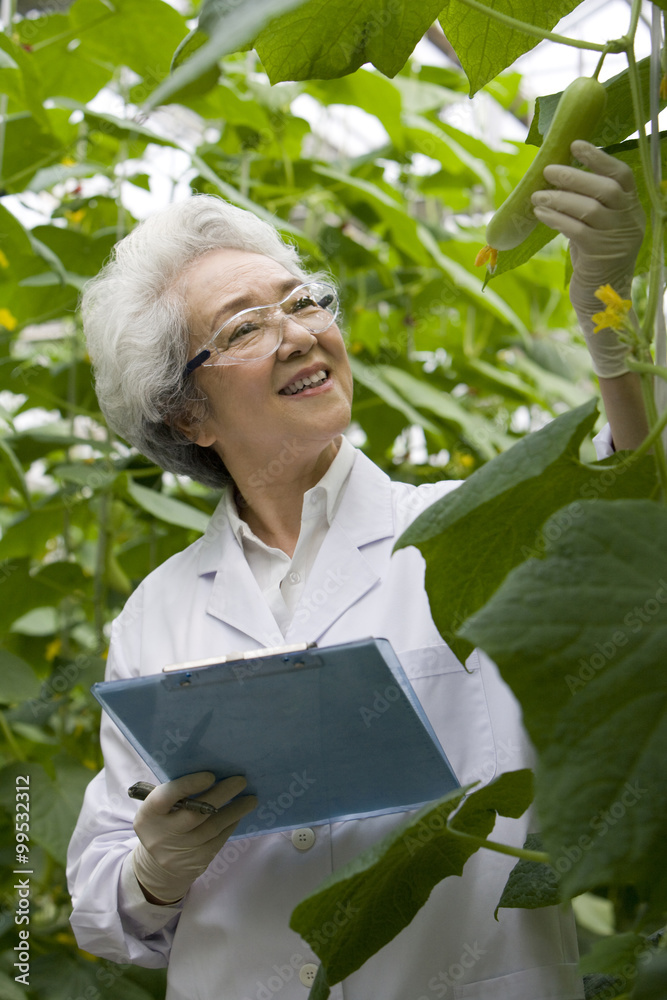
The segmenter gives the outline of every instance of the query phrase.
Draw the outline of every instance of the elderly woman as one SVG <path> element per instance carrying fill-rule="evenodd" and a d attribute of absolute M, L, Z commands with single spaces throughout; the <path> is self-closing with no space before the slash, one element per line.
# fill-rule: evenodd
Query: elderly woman
<path fill-rule="evenodd" d="M 430 490 L 393 482 L 343 436 L 350 419 L 352 378 L 338 319 L 337 291 L 329 281 L 308 274 L 269 224 L 214 197 L 198 196 L 153 215 L 118 245 L 114 258 L 85 292 L 83 309 L 100 402 L 111 427 L 162 467 L 224 491 L 204 537 L 148 575 L 113 625 L 107 678 L 133 678 L 161 671 L 164 665 L 299 640 L 328 645 L 372 635 L 389 638 L 462 784 L 527 765 L 531 760 L 517 705 L 489 658 L 474 652 L 465 671 L 439 636 L 429 613 L 422 556 L 414 548 L 392 553 L 393 543 L 419 511 L 456 484 L 445 482 Z M 168 967 L 168 1000 L 300 1000 L 317 972 L 317 954 L 287 926 L 292 908 L 326 877 L 393 828 L 403 817 L 393 814 L 227 841 L 240 818 L 258 805 L 239 776 L 216 783 L 211 773 L 191 774 L 157 787 L 140 806 L 127 797 L 127 786 L 152 774 L 106 717 L 100 731 L 106 767 L 91 782 L 70 848 L 68 873 L 74 905 L 72 923 L 81 948 L 119 962 Z M 467 864 L 462 877 L 441 882 L 413 922 L 386 948 L 332 992 L 333 998 L 397 1000 L 451 996 L 473 1000 L 573 1000 L 582 996 L 572 915 L 562 909 L 504 910 L 498 923 L 492 917 L 512 860 L 481 850 Z M 644 222 L 629 169 L 593 147 L 576 143 L 572 149 L 591 171 L 550 167 L 545 173 L 553 188 L 535 196 L 539 218 L 570 236 L 575 265 L 572 292 L 586 334 L 599 304 L 592 292 L 606 281 L 626 295 Z M 623 369 L 624 350 L 610 330 L 591 337 L 615 444 L 635 447 L 645 431 L 635 378 Z M 210 817 L 171 808 L 179 797 L 204 793 L 219 811 Z M 521 837 L 516 821 L 498 820 L 496 839 Z"/>

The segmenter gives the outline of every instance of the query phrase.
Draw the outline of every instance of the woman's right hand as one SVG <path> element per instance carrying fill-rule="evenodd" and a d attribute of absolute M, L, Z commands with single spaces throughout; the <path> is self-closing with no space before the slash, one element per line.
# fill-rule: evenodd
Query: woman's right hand
<path fill-rule="evenodd" d="M 135 875 L 148 901 L 163 905 L 181 900 L 196 877 L 202 874 L 233 832 L 238 822 L 258 805 L 255 795 L 235 798 L 247 785 L 243 776 L 228 777 L 211 788 L 216 776 L 209 772 L 196 772 L 157 786 L 140 805 L 133 826 L 141 843 L 133 850 L 132 858 Z M 182 809 L 171 811 L 174 804 L 183 797 L 204 793 L 203 799 L 220 809 L 216 814 L 208 815 Z"/>

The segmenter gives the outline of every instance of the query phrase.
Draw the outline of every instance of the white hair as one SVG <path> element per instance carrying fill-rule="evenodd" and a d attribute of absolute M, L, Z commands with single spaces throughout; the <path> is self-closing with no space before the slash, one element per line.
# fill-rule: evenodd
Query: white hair
<path fill-rule="evenodd" d="M 93 365 L 99 403 L 110 428 L 167 471 L 188 475 L 203 484 L 219 488 L 232 480 L 215 450 L 198 446 L 175 426 L 178 421 L 195 428 L 208 414 L 208 400 L 193 377 L 182 377 L 189 353 L 190 333 L 185 301 L 178 280 L 189 265 L 208 252 L 228 247 L 256 252 L 272 258 L 297 277 L 308 280 L 295 247 L 286 244 L 271 224 L 213 195 L 197 195 L 159 211 L 141 223 L 115 247 L 111 259 L 86 286 L 81 300 L 84 328 Z"/>

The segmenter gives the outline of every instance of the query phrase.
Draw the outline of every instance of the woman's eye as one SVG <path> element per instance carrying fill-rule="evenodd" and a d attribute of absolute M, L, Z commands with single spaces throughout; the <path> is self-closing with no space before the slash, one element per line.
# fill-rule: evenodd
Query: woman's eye
<path fill-rule="evenodd" d="M 258 326 L 256 323 L 246 322 L 237 327 L 231 334 L 227 342 L 227 345 L 257 330 Z"/>
<path fill-rule="evenodd" d="M 317 308 L 317 303 L 312 297 L 308 296 L 303 296 L 296 301 L 293 306 L 293 311 L 298 311 L 307 308 Z"/>

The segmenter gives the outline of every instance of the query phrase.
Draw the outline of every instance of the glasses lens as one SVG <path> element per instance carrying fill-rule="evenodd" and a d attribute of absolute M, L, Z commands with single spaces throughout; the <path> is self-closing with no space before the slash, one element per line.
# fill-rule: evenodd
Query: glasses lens
<path fill-rule="evenodd" d="M 246 310 L 234 316 L 221 329 L 216 336 L 214 343 L 213 363 L 232 363 L 259 358 L 271 353 L 280 336 L 280 318 L 271 307 L 262 307 L 255 310 Z"/>
<path fill-rule="evenodd" d="M 275 351 L 281 340 L 282 319 L 287 315 L 312 333 L 322 333 L 332 325 L 338 313 L 338 300 L 336 290 L 326 283 L 315 282 L 299 286 L 280 303 L 242 311 L 225 323 L 214 339 L 208 364 L 234 364 L 265 358 Z"/>
<path fill-rule="evenodd" d="M 335 320 L 338 312 L 338 301 L 336 291 L 333 287 L 325 283 L 316 282 L 298 287 L 283 303 L 283 311 L 298 322 L 312 333 L 321 333 L 330 327 Z"/>

